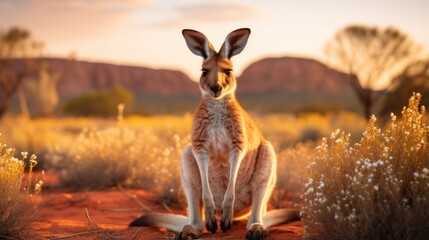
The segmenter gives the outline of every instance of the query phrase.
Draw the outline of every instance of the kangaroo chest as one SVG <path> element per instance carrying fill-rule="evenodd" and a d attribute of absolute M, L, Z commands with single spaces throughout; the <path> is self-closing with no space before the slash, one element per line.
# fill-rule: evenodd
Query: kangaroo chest
<path fill-rule="evenodd" d="M 225 103 L 214 103 L 209 105 L 208 112 L 207 137 L 207 142 L 209 150 L 212 156 L 218 156 L 228 154 L 231 147 L 231 138 L 230 134 L 228 130 L 228 125 L 231 123 L 228 119 L 228 114 L 227 107 Z"/>
<path fill-rule="evenodd" d="M 206 132 L 207 130 L 207 141 L 206 143 L 209 150 L 210 159 L 209 166 L 209 181 L 216 209 L 220 209 L 229 179 L 229 152 L 231 148 L 231 138 L 227 128 L 228 116 L 227 107 L 223 104 L 209 104 L 208 115 L 209 117 Z"/>
<path fill-rule="evenodd" d="M 193 136 L 193 145 L 194 149 L 203 149 L 209 154 L 209 169 L 208 173 L 209 183 L 216 209 L 221 210 L 223 201 L 229 180 L 230 168 L 230 153 L 233 148 L 246 137 L 241 124 L 243 124 L 242 117 L 234 106 L 228 105 L 229 102 L 214 102 L 204 103 L 200 111 L 196 113 L 196 118 L 194 123 Z M 248 192 L 250 174 L 246 174 L 249 167 L 247 159 L 249 156 L 247 154 L 241 165 L 238 178 L 236 184 L 237 188 L 236 197 L 236 201 L 234 209 L 242 209 L 250 203 L 249 190 Z"/>

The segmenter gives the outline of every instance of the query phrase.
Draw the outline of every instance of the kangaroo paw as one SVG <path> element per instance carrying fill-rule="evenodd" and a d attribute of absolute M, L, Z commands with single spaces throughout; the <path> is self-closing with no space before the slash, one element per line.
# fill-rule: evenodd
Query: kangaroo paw
<path fill-rule="evenodd" d="M 175 240 L 186 240 L 197 239 L 202 234 L 201 230 L 197 230 L 194 226 L 190 225 L 185 225 L 182 230 L 181 232 L 176 235 Z"/>
<path fill-rule="evenodd" d="M 232 227 L 232 222 L 233 216 L 232 209 L 230 208 L 228 209 L 224 209 L 226 210 L 222 212 L 222 216 L 220 224 L 220 226 L 223 232 L 225 232 L 231 229 Z"/>
<path fill-rule="evenodd" d="M 214 208 L 206 208 L 205 211 L 205 217 L 206 217 L 205 221 L 206 229 L 209 231 L 214 234 L 217 230 L 218 226 L 216 220 Z"/>
<path fill-rule="evenodd" d="M 253 224 L 249 230 L 248 231 L 245 237 L 246 239 L 247 240 L 261 240 L 266 239 L 266 238 L 268 235 L 268 233 L 263 225 L 259 224 Z"/>

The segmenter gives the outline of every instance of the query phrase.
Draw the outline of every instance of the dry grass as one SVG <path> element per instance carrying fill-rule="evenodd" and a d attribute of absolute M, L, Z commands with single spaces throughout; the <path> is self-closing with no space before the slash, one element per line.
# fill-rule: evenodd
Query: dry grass
<path fill-rule="evenodd" d="M 299 143 L 310 141 L 316 141 L 327 135 L 334 130 L 340 128 L 352 133 L 358 137 L 368 122 L 357 114 L 346 112 L 340 112 L 338 113 L 329 113 L 325 114 L 313 113 L 308 113 L 296 115 L 284 114 L 271 114 L 260 116 L 256 116 L 256 121 L 265 135 L 274 145 L 278 152 L 290 147 L 292 147 Z"/>
<path fill-rule="evenodd" d="M 89 189 L 106 188 L 124 184 L 131 175 L 133 168 L 137 166 L 137 163 L 140 158 L 139 148 L 134 148 L 134 139 L 137 137 L 135 132 L 127 128 L 115 127 L 97 131 L 93 130 L 85 130 L 78 136 L 76 140 L 65 153 L 64 160 L 64 168 L 62 176 L 62 181 L 64 185 L 76 188 L 85 188 Z"/>
<path fill-rule="evenodd" d="M 75 118 L 47 119 L 29 119 L 8 117 L 2 120 L 0 131 L 5 131 L 5 138 L 19 149 L 30 149 L 38 154 L 39 161 L 45 170 L 61 172 L 63 183 L 78 189 L 98 189 L 120 185 L 127 187 L 136 187 L 156 192 L 159 196 L 159 203 L 179 206 L 183 195 L 180 186 L 180 178 L 179 163 L 182 150 L 189 142 L 189 135 L 191 131 L 192 117 L 191 113 L 180 116 L 158 116 L 154 117 L 126 116 L 119 122 L 115 119 Z M 318 114 L 308 113 L 297 116 L 282 114 L 275 114 L 256 116 L 256 120 L 266 136 L 273 144 L 278 154 L 279 164 L 279 175 L 277 188 L 280 192 L 274 201 L 276 205 L 281 206 L 282 199 L 290 193 L 303 188 L 302 179 L 305 168 L 315 151 L 311 144 L 298 144 L 295 150 L 295 145 L 299 142 L 316 140 L 336 128 L 345 128 L 353 132 L 361 132 L 365 125 L 365 121 L 356 115 L 350 113 L 328 114 Z M 348 124 L 353 121 L 353 125 Z"/>
<path fill-rule="evenodd" d="M 24 177 L 24 172 L 25 166 L 24 161 L 27 156 L 27 153 L 22 153 L 22 159 L 20 160 L 14 157 L 15 150 L 11 148 L 6 149 L 6 145 L 0 143 L 0 228 L 0 239 L 27 239 L 31 234 L 35 234 L 32 231 L 33 224 L 36 219 L 36 213 L 38 206 L 38 202 L 36 197 L 40 192 L 42 182 L 37 182 L 33 188 L 32 180 L 32 169 L 36 164 L 36 157 L 32 155 L 29 161 L 29 173 L 25 182 Z"/>
<path fill-rule="evenodd" d="M 153 122 L 150 128 L 139 128 L 132 119 L 127 122 L 120 121 L 109 127 L 102 129 L 84 130 L 76 139 L 71 147 L 61 147 L 54 152 L 49 153 L 49 159 L 57 159 L 56 165 L 62 169 L 62 182 L 67 186 L 79 189 L 100 189 L 118 186 L 142 188 L 149 191 L 157 192 L 161 204 L 181 206 L 179 192 L 180 183 L 179 168 L 179 162 L 182 150 L 189 141 L 188 136 L 180 136 L 167 128 L 162 128 L 162 122 Z M 171 120 L 170 124 L 176 122 Z M 143 123 L 138 121 L 139 125 Z"/>
<path fill-rule="evenodd" d="M 402 111 L 402 118 L 398 119 L 392 114 L 390 120 L 383 130 L 376 127 L 376 118 L 372 117 L 360 141 L 354 145 L 350 144 L 350 135 L 340 131 L 333 132 L 329 139 L 323 139 L 314 162 L 309 165 L 309 179 L 305 186 L 306 191 L 302 196 L 305 205 L 302 209 L 302 216 L 306 226 L 307 239 L 427 239 L 429 231 L 429 163 L 428 128 L 425 122 L 425 110 L 422 106 L 419 110 L 420 94 L 414 94 L 409 101 L 409 106 Z"/>

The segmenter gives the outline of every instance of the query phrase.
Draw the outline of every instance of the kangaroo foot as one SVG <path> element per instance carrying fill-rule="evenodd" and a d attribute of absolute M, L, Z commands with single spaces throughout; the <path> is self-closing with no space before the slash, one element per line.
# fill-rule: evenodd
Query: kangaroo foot
<path fill-rule="evenodd" d="M 268 235 L 268 233 L 263 225 L 259 224 L 253 224 L 249 230 L 248 231 L 245 238 L 247 239 L 245 240 L 261 240 L 265 239 Z"/>

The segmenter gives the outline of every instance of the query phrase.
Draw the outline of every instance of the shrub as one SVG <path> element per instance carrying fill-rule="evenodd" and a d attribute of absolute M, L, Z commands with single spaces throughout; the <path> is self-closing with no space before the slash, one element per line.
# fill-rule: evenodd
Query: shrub
<path fill-rule="evenodd" d="M 305 205 L 302 209 L 301 214 L 306 227 L 306 234 L 309 239 L 427 239 L 429 231 L 429 163 L 428 128 L 424 120 L 425 114 L 425 108 L 421 107 L 419 112 L 420 94 L 413 94 L 409 101 L 409 107 L 402 110 L 402 119 L 398 120 L 392 113 L 390 121 L 383 131 L 376 126 L 376 118 L 372 116 L 361 140 L 354 145 L 350 144 L 350 135 L 338 130 L 332 134 L 329 140 L 324 138 L 318 149 L 317 157 L 309 167 L 309 179 L 305 186 L 305 192 L 302 196 Z"/>
<path fill-rule="evenodd" d="M 115 115 L 118 104 L 131 105 L 134 100 L 134 95 L 129 91 L 124 88 L 119 86 L 116 86 L 102 91 L 94 92 L 90 92 L 83 95 L 75 99 L 70 100 L 64 104 L 64 112 L 75 115 L 92 116 L 100 116 L 104 117 L 113 116 Z"/>
<path fill-rule="evenodd" d="M 140 157 L 138 150 L 135 146 L 136 132 L 125 127 L 112 127 L 102 130 L 84 130 L 77 138 L 76 142 L 71 146 L 69 151 L 65 153 L 64 162 L 66 169 L 63 173 L 62 178 L 62 183 L 67 186 L 78 188 L 97 189 L 106 188 L 124 184 L 131 175 L 132 171 Z"/>
<path fill-rule="evenodd" d="M 40 193 L 42 181 L 37 183 L 33 189 L 31 178 L 32 168 L 37 164 L 35 155 L 31 155 L 29 163 L 29 173 L 26 181 L 24 181 L 24 169 L 25 167 L 24 160 L 27 156 L 27 153 L 22 153 L 22 159 L 20 160 L 14 157 L 15 150 L 11 148 L 5 149 L 6 145 L 0 143 L 0 228 L 0 239 L 27 239 L 32 233 L 32 226 L 36 219 L 36 211 L 38 207 L 38 202 L 35 196 Z"/>
<path fill-rule="evenodd" d="M 62 184 L 78 189 L 103 189 L 120 185 L 126 187 L 136 187 L 155 192 L 158 196 L 158 201 L 163 204 L 181 207 L 180 197 L 180 159 L 182 150 L 189 141 L 189 137 L 181 137 L 166 130 L 166 126 L 159 130 L 151 129 L 137 129 L 128 127 L 129 123 L 120 121 L 116 125 L 99 130 L 84 130 L 77 138 L 71 147 L 59 149 L 48 154 L 50 159 L 61 159 L 58 165 L 63 168 L 62 175 Z"/>
<path fill-rule="evenodd" d="M 150 187 L 158 193 L 158 202 L 162 205 L 168 205 L 178 207 L 186 206 L 183 191 L 181 188 L 180 169 L 180 161 L 183 149 L 190 141 L 189 135 L 185 137 L 181 137 L 177 134 L 169 134 L 166 136 L 157 136 L 160 138 L 152 139 L 156 141 L 146 145 L 143 151 L 148 157 L 148 161 L 144 168 L 140 170 L 140 174 L 134 177 L 134 181 L 137 185 L 146 188 Z"/>

